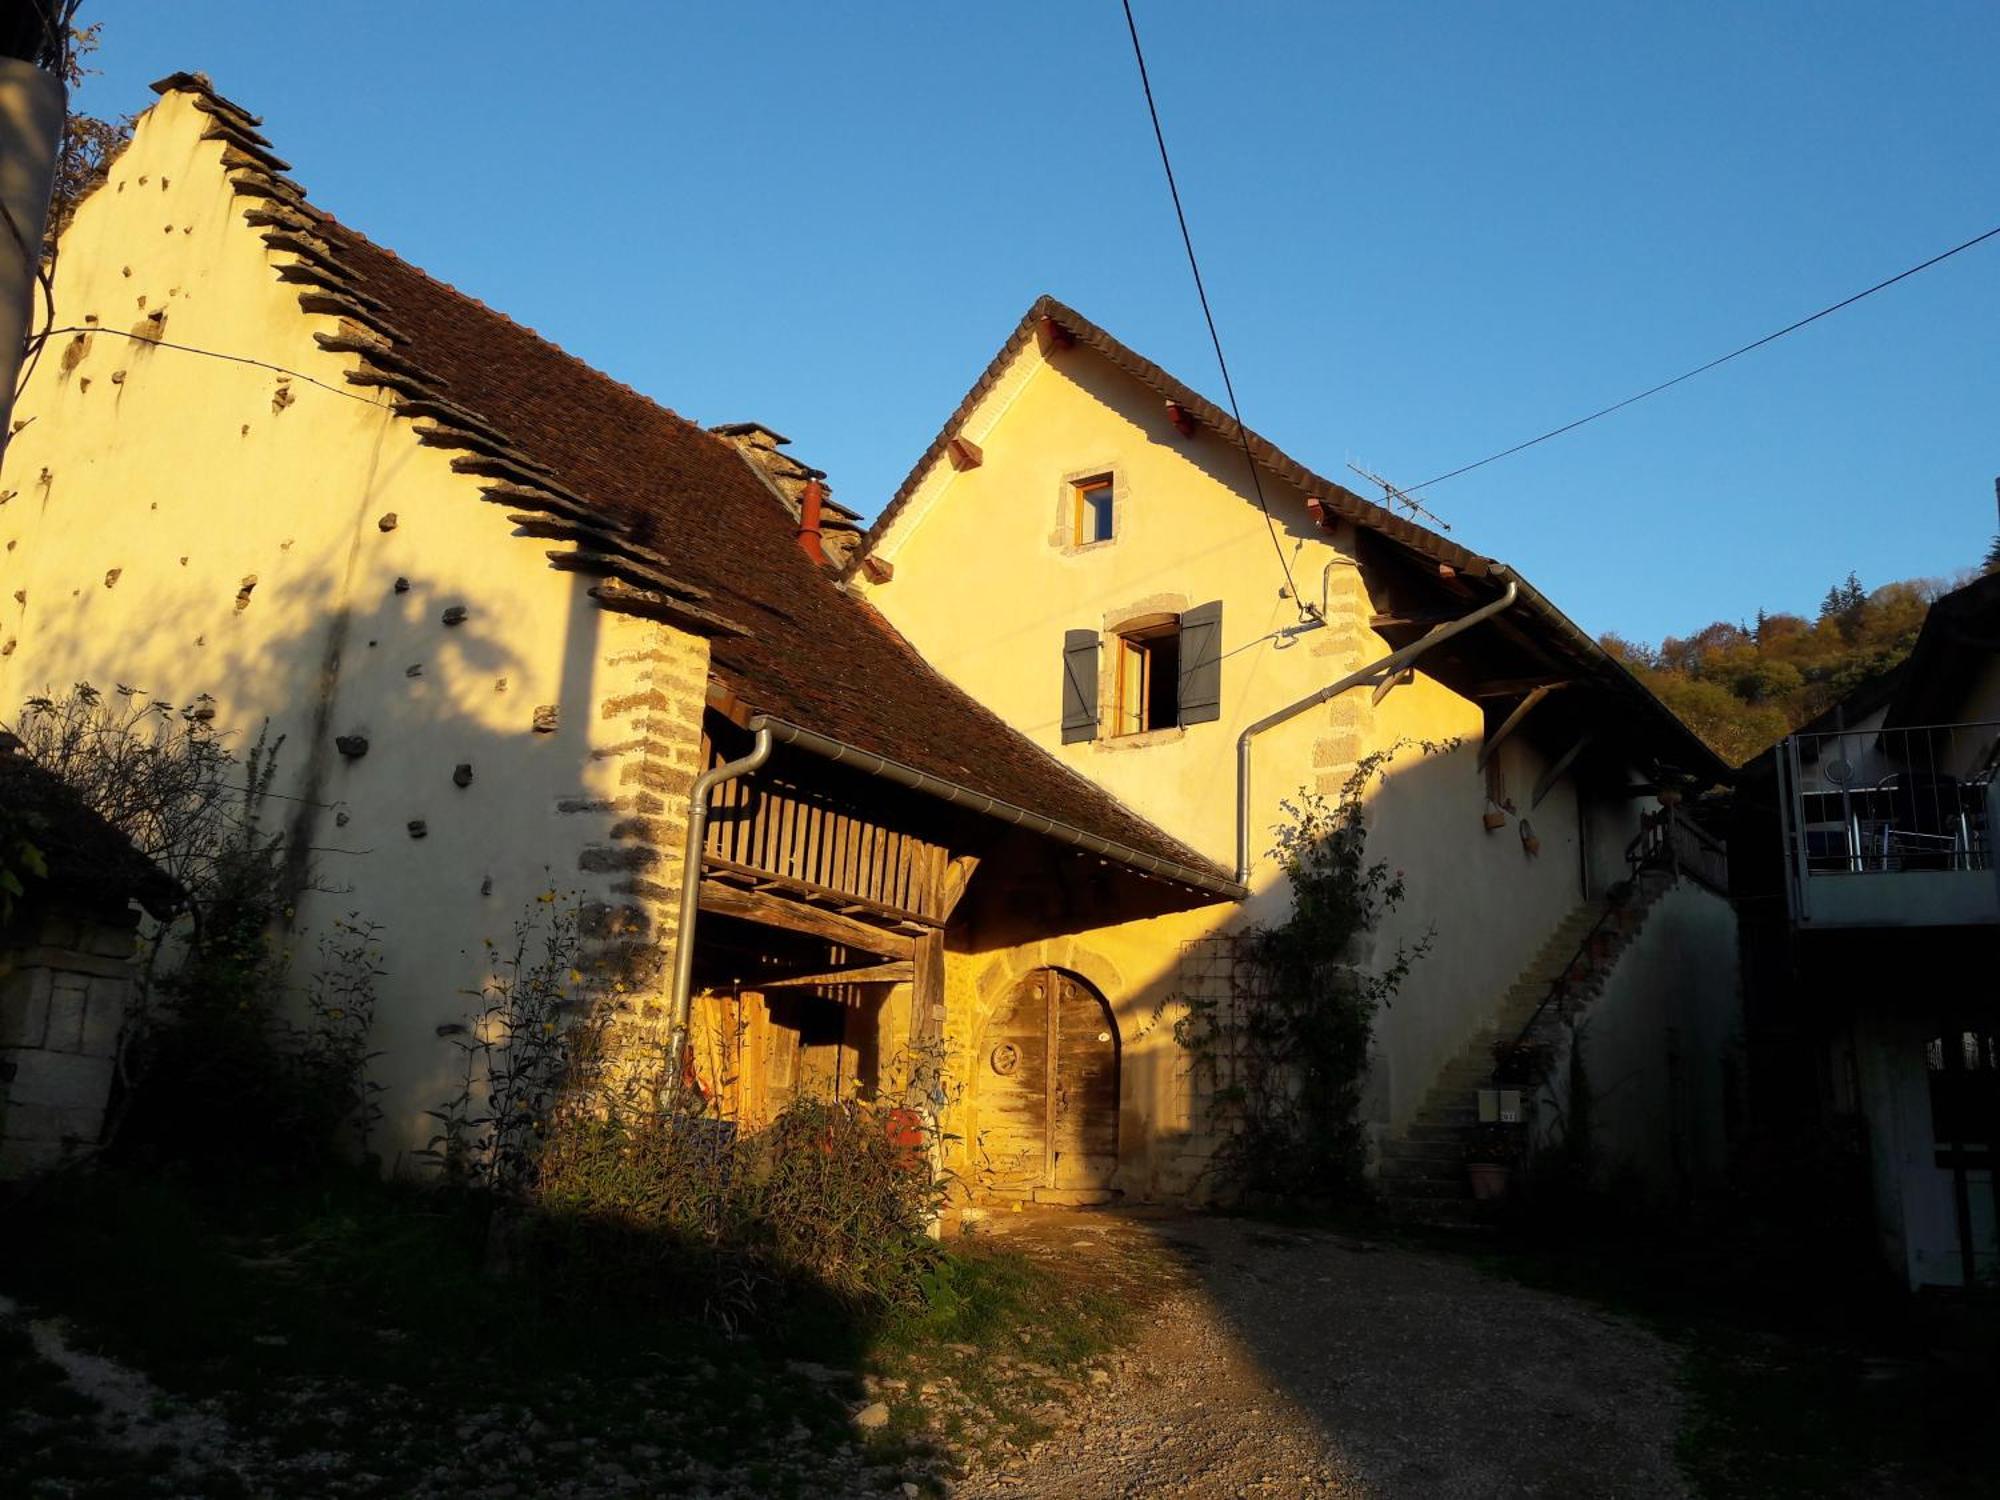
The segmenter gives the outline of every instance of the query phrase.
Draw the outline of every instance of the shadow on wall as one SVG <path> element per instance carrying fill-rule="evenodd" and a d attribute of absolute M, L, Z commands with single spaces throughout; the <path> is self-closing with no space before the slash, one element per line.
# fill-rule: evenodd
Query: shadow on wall
<path fill-rule="evenodd" d="M 1102 865 L 1070 874 L 1018 846 L 1005 861 L 989 856 L 976 902 L 952 938 L 952 955 L 974 975 L 966 1036 L 968 1144 L 977 1149 L 983 1035 L 1020 975 L 1040 965 L 1071 969 L 1097 986 L 1111 1003 L 1122 1043 L 1118 1185 L 1132 1199 L 1178 1196 L 1195 1189 L 1209 1169 L 1215 1138 L 1190 1057 L 1174 1036 L 1190 998 L 1227 999 L 1230 967 L 1208 951 L 1250 923 L 1279 924 L 1291 915 L 1292 896 L 1265 859 L 1250 902 L 1162 913 L 1145 884 Z M 1513 817 L 1494 830 L 1485 825 L 1487 783 L 1476 764 L 1476 745 L 1430 753 L 1409 745 L 1390 760 L 1367 794 L 1368 858 L 1404 875 L 1407 897 L 1358 947 L 1353 960 L 1379 972 L 1401 948 L 1430 939 L 1396 998 L 1374 1017 L 1373 1062 L 1364 1088 L 1363 1121 L 1378 1132 L 1416 1108 L 1440 1069 L 1494 1012 L 1549 933 L 1585 899 L 1575 793 L 1566 780 L 1532 815 L 1537 837 L 1531 848 Z M 1259 786 L 1297 788 L 1300 768 L 1259 764 Z M 1276 830 L 1258 830 L 1254 848 L 1268 846 Z"/>
<path fill-rule="evenodd" d="M 351 913 L 383 929 L 374 1077 L 385 1086 L 382 1151 L 396 1170 L 432 1131 L 424 1113 L 455 1091 L 460 1063 L 441 1030 L 467 1021 L 518 918 L 549 890 L 599 895 L 614 878 L 579 874 L 580 851 L 605 839 L 611 809 L 585 791 L 599 609 L 575 583 L 558 670 L 543 670 L 543 686 L 525 680 L 532 666 L 506 638 L 509 601 L 449 595 L 420 579 L 368 578 L 343 595 L 324 566 L 268 585 L 246 578 L 223 623 L 175 644 L 169 680 L 143 675 L 134 658 L 163 659 L 158 638 L 209 612 L 163 605 L 154 620 L 155 638 L 137 645 L 84 628 L 84 612 L 34 645 L 31 658 L 51 679 L 22 685 L 21 695 L 61 695 L 78 679 L 108 691 L 121 682 L 172 704 L 209 706 L 240 757 L 267 724 L 278 762 L 264 824 L 286 831 L 291 1005 L 296 1008 L 312 973 L 318 939 Z M 286 623 L 275 631 L 257 628 L 274 611 Z"/>

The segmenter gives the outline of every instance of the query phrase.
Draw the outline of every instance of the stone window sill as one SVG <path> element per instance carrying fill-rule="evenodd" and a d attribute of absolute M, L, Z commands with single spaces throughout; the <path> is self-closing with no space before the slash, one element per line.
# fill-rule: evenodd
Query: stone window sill
<path fill-rule="evenodd" d="M 1186 732 L 1183 726 L 1124 735 L 1117 735 L 1102 737 L 1092 742 L 1097 748 L 1107 750 L 1135 749 L 1178 741 L 1185 737 Z"/>

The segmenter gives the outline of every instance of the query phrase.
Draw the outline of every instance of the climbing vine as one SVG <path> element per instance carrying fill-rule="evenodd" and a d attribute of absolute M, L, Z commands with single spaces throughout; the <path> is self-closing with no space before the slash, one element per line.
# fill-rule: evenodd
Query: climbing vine
<path fill-rule="evenodd" d="M 1365 1129 L 1358 1118 L 1376 1014 L 1391 1004 L 1413 966 L 1430 947 L 1432 932 L 1399 946 L 1379 968 L 1358 962 L 1363 940 L 1407 895 L 1404 873 L 1369 857 L 1364 795 L 1395 754 L 1413 747 L 1427 754 L 1452 749 L 1458 743 L 1400 740 L 1360 760 L 1334 799 L 1307 790 L 1285 803 L 1272 854 L 1289 882 L 1294 904 L 1285 922 L 1250 929 L 1239 937 L 1236 976 L 1227 993 L 1187 996 L 1175 1031 L 1207 1088 L 1213 1127 L 1221 1138 L 1215 1168 L 1240 1193 L 1326 1200 L 1350 1198 L 1360 1190 L 1365 1154 Z"/>

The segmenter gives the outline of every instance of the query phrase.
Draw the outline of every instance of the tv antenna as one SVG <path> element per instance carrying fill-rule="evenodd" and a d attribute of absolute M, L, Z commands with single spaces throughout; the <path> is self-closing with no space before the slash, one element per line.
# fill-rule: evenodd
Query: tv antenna
<path fill-rule="evenodd" d="M 1346 465 L 1354 473 L 1381 487 L 1384 492 L 1385 502 L 1402 506 L 1414 517 L 1426 519 L 1442 531 L 1449 533 L 1452 529 L 1450 524 L 1413 497 L 1385 478 L 1353 462 Z"/>

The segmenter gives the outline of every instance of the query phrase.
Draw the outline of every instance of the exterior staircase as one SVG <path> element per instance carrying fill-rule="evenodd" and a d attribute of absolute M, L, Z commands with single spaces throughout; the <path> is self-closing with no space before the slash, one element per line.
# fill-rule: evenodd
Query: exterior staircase
<path fill-rule="evenodd" d="M 1479 1224 L 1485 1207 L 1471 1198 L 1464 1156 L 1467 1134 L 1477 1122 L 1476 1090 L 1493 1086 L 1494 1045 L 1521 1037 L 1549 1039 L 1563 1016 L 1584 1011 L 1596 1000 L 1619 957 L 1640 931 L 1650 907 L 1674 882 L 1673 870 L 1643 864 L 1623 888 L 1623 901 L 1609 897 L 1581 905 L 1558 926 L 1513 983 L 1491 1018 L 1438 1073 L 1421 1107 L 1399 1137 L 1384 1143 L 1377 1185 L 1392 1216 L 1435 1224 Z M 1566 974 L 1569 978 L 1558 998 L 1555 986 Z"/>

